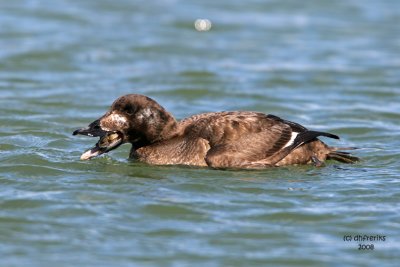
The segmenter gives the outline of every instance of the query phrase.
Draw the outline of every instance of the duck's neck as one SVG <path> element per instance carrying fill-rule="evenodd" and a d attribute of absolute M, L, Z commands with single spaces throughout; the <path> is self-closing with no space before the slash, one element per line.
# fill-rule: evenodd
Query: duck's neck
<path fill-rule="evenodd" d="M 132 130 L 133 132 L 132 136 L 140 137 L 130 141 L 135 149 L 148 145 L 167 140 L 172 138 L 178 134 L 178 123 L 171 113 L 167 112 L 164 108 L 159 105 L 153 105 L 153 107 L 147 107 L 140 110 L 135 114 L 135 117 Z"/>
<path fill-rule="evenodd" d="M 155 135 L 151 136 L 152 143 L 158 142 L 170 139 L 177 135 L 178 127 L 178 123 L 174 117 L 169 112 L 165 112 L 164 115 L 165 116 L 162 121 L 162 123 L 158 126 L 160 127 L 154 127 L 159 129 L 155 131 L 156 133 Z"/>
<path fill-rule="evenodd" d="M 134 159 L 138 158 L 137 150 L 140 148 L 161 142 L 168 140 L 173 138 L 179 134 L 179 127 L 178 123 L 172 115 L 164 110 L 166 112 L 160 112 L 159 121 L 156 115 L 153 123 L 151 120 L 141 125 L 145 131 L 142 131 L 142 137 L 137 139 L 132 142 L 132 146 L 129 157 Z"/>

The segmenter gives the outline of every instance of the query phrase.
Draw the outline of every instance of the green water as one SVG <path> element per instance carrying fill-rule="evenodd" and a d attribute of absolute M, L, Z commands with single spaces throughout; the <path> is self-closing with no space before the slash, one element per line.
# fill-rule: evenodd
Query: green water
<path fill-rule="evenodd" d="M 0 266 L 396 266 L 400 259 L 400 155 L 400 1 L 200 1 L 67 1 L 1 0 L 0 8 Z M 340 141 L 326 140 L 331 145 L 361 147 L 355 153 L 363 160 L 353 166 L 331 162 L 322 168 L 307 166 L 269 169 L 262 171 L 219 171 L 202 168 L 158 167 L 127 161 L 130 146 L 126 145 L 106 156 L 85 162 L 79 160 L 80 154 L 94 144 L 94 139 L 72 136 L 72 131 L 87 124 L 102 115 L 115 98 L 126 93 L 140 93 L 153 97 L 178 118 L 201 112 L 227 110 L 254 110 L 277 115 L 300 123 L 311 129 L 328 131 L 342 136 Z M 385 241 L 343 241 L 344 235 L 385 235 Z M 209 32 L 197 32 L 192 25 L 197 18 L 207 18 L 214 24 Z M 358 250 L 359 244 L 374 245 L 374 250 Z"/>

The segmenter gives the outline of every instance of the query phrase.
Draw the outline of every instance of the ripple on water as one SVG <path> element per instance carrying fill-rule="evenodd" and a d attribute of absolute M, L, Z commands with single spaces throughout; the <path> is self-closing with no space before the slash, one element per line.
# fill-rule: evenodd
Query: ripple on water
<path fill-rule="evenodd" d="M 60 1 L 54 4 L 37 1 L 3 1 L 0 32 L 3 44 L 0 53 L 0 170 L 0 227 L 2 264 L 9 266 L 129 266 L 134 265 L 211 266 L 327 266 L 340 264 L 351 266 L 393 266 L 399 257 L 399 154 L 399 60 L 398 31 L 399 1 L 315 1 L 311 4 L 276 1 L 205 1 L 194 4 L 182 1 L 177 6 L 165 1 L 141 3 L 127 0 L 113 1 Z M 179 119 L 200 112 L 228 110 L 254 110 L 277 115 L 300 123 L 312 129 L 328 131 L 340 135 L 341 141 L 323 139 L 332 146 L 353 146 L 361 148 L 352 152 L 362 159 L 353 166 L 329 161 L 325 167 L 297 166 L 256 171 L 228 171 L 172 166 L 151 166 L 127 160 L 130 147 L 126 145 L 109 154 L 90 161 L 79 161 L 81 153 L 95 144 L 97 139 L 71 136 L 72 131 L 89 123 L 103 114 L 115 98 L 126 93 L 143 93 L 157 100 Z M 343 235 L 378 234 L 387 235 L 387 241 L 374 243 L 376 250 L 359 252 L 356 242 L 344 243 Z M 214 25 L 210 31 L 201 33 L 194 30 L 193 24 L 196 14 L 207 14 Z"/>

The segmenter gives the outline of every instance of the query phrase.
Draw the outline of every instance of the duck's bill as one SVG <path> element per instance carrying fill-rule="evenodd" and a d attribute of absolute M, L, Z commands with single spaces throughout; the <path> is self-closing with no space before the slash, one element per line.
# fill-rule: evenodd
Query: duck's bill
<path fill-rule="evenodd" d="M 90 149 L 83 153 L 80 158 L 82 160 L 88 160 L 95 157 L 108 152 L 116 148 L 122 144 L 123 142 L 122 134 L 118 132 L 111 132 L 104 135 L 103 135 L 93 148 Z"/>

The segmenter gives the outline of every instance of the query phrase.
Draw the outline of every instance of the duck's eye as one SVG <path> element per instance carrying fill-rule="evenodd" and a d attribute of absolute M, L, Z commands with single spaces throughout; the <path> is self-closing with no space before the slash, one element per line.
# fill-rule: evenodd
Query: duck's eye
<path fill-rule="evenodd" d="M 124 106 L 122 110 L 125 114 L 132 115 L 135 113 L 135 109 L 133 105 L 128 104 Z"/>

